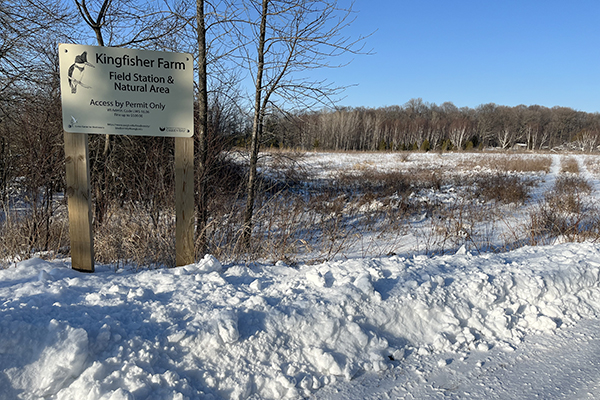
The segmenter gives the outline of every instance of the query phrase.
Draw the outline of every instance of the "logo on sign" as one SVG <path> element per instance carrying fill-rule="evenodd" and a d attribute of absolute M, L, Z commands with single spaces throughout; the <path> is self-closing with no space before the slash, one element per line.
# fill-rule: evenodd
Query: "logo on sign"
<path fill-rule="evenodd" d="M 83 83 L 86 66 L 87 67 L 95 68 L 95 66 L 87 61 L 87 51 L 85 51 L 81 54 L 76 56 L 73 64 L 69 67 L 68 74 L 68 82 L 71 89 L 71 94 L 76 94 L 78 86 L 88 89 L 92 87 Z"/>

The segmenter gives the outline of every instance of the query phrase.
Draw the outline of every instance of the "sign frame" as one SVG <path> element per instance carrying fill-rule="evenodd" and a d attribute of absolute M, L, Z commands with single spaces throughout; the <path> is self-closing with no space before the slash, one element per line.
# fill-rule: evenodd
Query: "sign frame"
<path fill-rule="evenodd" d="M 194 92 L 193 79 L 194 74 L 193 57 L 188 53 L 178 53 L 73 44 L 59 44 L 59 60 L 64 131 L 74 133 L 176 137 L 193 137 L 194 112 L 193 107 Z"/>

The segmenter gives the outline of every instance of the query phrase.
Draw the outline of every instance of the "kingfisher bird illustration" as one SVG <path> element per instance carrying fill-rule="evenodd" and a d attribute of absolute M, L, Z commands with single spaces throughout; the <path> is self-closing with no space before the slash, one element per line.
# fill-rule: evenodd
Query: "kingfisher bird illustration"
<path fill-rule="evenodd" d="M 77 90 L 77 85 L 81 86 L 85 88 L 92 88 L 86 85 L 82 82 L 86 66 L 94 68 L 96 67 L 87 61 L 87 53 L 85 50 L 83 53 L 75 57 L 75 62 L 69 67 L 68 74 L 68 81 L 71 88 L 71 93 L 75 94 Z"/>

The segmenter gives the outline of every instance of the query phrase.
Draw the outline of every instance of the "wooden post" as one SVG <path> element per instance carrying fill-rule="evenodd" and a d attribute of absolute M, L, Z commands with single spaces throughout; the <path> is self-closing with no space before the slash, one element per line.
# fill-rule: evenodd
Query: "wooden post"
<path fill-rule="evenodd" d="M 176 266 L 182 266 L 194 263 L 195 259 L 194 248 L 194 141 L 193 137 L 175 137 L 175 188 L 176 192 L 175 196 L 176 206 Z"/>
<path fill-rule="evenodd" d="M 94 272 L 93 242 L 90 185 L 90 178 L 88 144 L 88 134 L 78 133 L 70 133 L 65 131 L 66 182 L 67 186 L 66 194 L 68 202 L 69 227 L 72 263 L 72 269 L 84 272 Z"/>

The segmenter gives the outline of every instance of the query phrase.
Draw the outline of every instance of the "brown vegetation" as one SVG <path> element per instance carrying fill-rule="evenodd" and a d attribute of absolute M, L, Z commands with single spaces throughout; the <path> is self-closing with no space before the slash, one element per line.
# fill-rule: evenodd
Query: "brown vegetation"
<path fill-rule="evenodd" d="M 561 166 L 561 173 L 579 174 L 579 167 L 576 159 L 575 159 L 571 157 L 567 157 L 562 159 Z"/>
<path fill-rule="evenodd" d="M 533 244 L 545 243 L 549 240 L 559 239 L 569 241 L 596 240 L 600 239 L 600 209 L 588 200 L 592 189 L 589 183 L 577 176 L 563 175 L 558 178 L 553 189 L 546 194 L 544 200 L 530 216 L 530 222 L 531 240 Z"/>
<path fill-rule="evenodd" d="M 306 156 L 302 153 L 277 152 L 264 155 L 258 189 L 256 216 L 250 250 L 242 246 L 243 206 L 245 170 L 238 157 L 221 157 L 215 160 L 209 207 L 210 217 L 207 226 L 208 250 L 224 262 L 251 262 L 255 260 L 284 261 L 289 264 L 328 260 L 359 249 L 365 257 L 400 252 L 407 234 L 418 239 L 418 249 L 412 250 L 432 254 L 451 252 L 465 244 L 473 251 L 501 251 L 528 244 L 548 243 L 554 240 L 575 240 L 598 238 L 597 210 L 586 201 L 591 189 L 588 183 L 573 174 L 561 175 L 543 201 L 528 212 L 528 227 L 509 222 L 511 214 L 527 209 L 539 170 L 547 168 L 547 157 L 534 158 L 534 163 L 528 155 L 522 163 L 512 157 L 495 157 L 495 168 L 487 168 L 475 174 L 416 164 L 406 171 L 380 171 L 367 159 L 328 178 L 314 178 L 304 164 Z M 142 267 L 173 265 L 174 216 L 172 193 L 162 188 L 162 205 L 154 207 L 150 197 L 141 196 L 144 192 L 128 191 L 120 204 L 116 196 L 106 215 L 106 220 L 95 232 L 96 257 L 99 262 L 120 266 L 126 263 Z M 31 213 L 23 212 L 10 218 L 2 227 L 4 258 L 26 257 L 45 248 L 38 242 L 27 242 L 33 221 Z M 68 251 L 68 244 L 64 203 L 56 203 L 47 248 L 51 255 Z M 507 226 L 509 232 L 499 236 L 497 230 Z M 498 242 L 498 236 L 504 237 L 505 242 Z"/>
<path fill-rule="evenodd" d="M 490 175 L 483 175 L 474 179 L 474 195 L 481 198 L 485 201 L 494 201 L 506 204 L 511 204 L 511 203 L 523 205 L 529 198 L 529 193 L 533 184 L 533 180 L 524 178 L 514 175 L 499 173 Z"/>
<path fill-rule="evenodd" d="M 256 38 L 240 38 L 236 23 L 259 24 L 261 15 L 239 14 L 244 8 L 228 7 L 229 2 L 198 2 L 205 15 L 181 3 L 166 13 L 154 8 L 159 3 L 139 9 L 138 4 L 105 1 L 84 5 L 11 0 L 0 6 L 3 27 L 0 54 L 0 257 L 5 260 L 28 257 L 34 254 L 59 254 L 69 250 L 64 199 L 64 159 L 56 44 L 72 42 L 84 32 L 95 35 L 100 45 L 157 48 L 199 54 L 200 70 L 209 69 L 204 77 L 198 77 L 196 140 L 197 238 L 197 253 L 208 251 L 225 260 L 287 259 L 328 259 L 359 243 L 367 255 L 394 251 L 408 229 L 422 229 L 419 238 L 428 252 L 456 250 L 456 246 L 467 243 L 478 249 L 495 249 L 490 239 L 496 233 L 479 228 L 487 220 L 501 220 L 519 207 L 527 207 L 532 184 L 526 174 L 541 175 L 550 169 L 550 157 L 534 154 L 518 157 L 525 150 L 558 150 L 597 151 L 600 140 L 600 116 L 563 107 L 481 105 L 475 108 L 459 108 L 450 102 L 437 105 L 413 98 L 403 105 L 374 109 L 360 108 L 323 109 L 314 113 L 305 105 L 328 97 L 339 89 L 314 81 L 295 81 L 292 70 L 327 65 L 325 46 L 332 45 L 338 50 L 358 51 L 345 35 L 337 36 L 351 12 L 332 7 L 330 1 L 319 2 L 322 18 L 299 13 L 286 14 L 291 8 L 278 10 L 291 18 L 271 21 L 263 41 L 278 38 L 266 49 L 267 63 L 260 68 L 284 67 L 268 75 L 256 94 L 260 107 L 244 110 L 237 85 L 247 73 L 220 62 L 239 49 L 249 65 L 254 65 Z M 171 264 L 174 197 L 173 140 L 163 138 L 91 136 L 89 143 L 97 259 L 109 263 L 129 262 L 140 265 Z M 382 172 L 367 160 L 331 178 L 316 179 L 303 169 L 301 153 L 272 153 L 262 172 L 254 176 L 254 164 L 230 156 L 234 144 L 246 150 L 251 141 L 257 157 L 258 148 L 342 151 L 398 152 L 399 172 Z M 547 197 L 531 231 L 536 239 L 572 232 L 564 226 L 575 226 L 578 232 L 592 232 L 594 207 L 586 202 L 582 185 L 558 181 L 556 198 Z M 477 152 L 477 161 L 464 162 L 451 172 L 443 163 L 444 152 Z M 249 176 L 256 178 L 256 207 L 251 224 L 243 223 L 242 206 L 250 203 Z M 413 166 L 414 151 L 437 151 L 439 160 L 431 167 Z M 239 246 L 243 225 L 253 230 L 250 249 Z M 280 33 L 304 26 L 310 29 L 283 39 Z M 576 162 L 564 162 L 563 171 L 578 174 Z M 259 132 L 253 129 L 248 110 L 258 114 Z M 210 42 L 208 57 L 202 58 L 204 41 Z M 486 154 L 489 147 L 511 152 Z M 373 232 L 387 241 L 367 239 Z M 290 104 L 298 106 L 294 111 L 284 109 Z"/>
<path fill-rule="evenodd" d="M 549 172 L 552 161 L 550 157 L 540 155 L 533 157 L 528 157 L 509 155 L 498 155 L 500 156 L 483 158 L 480 162 L 480 165 L 499 171 L 510 172 L 543 172 L 545 173 Z"/>

